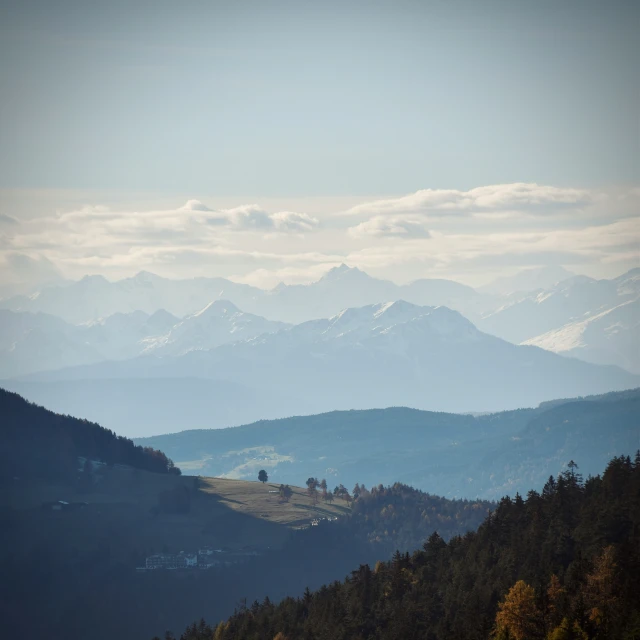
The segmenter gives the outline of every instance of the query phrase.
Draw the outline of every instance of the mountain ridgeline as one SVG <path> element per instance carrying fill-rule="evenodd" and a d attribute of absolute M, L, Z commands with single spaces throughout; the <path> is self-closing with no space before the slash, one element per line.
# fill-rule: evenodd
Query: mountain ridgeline
<path fill-rule="evenodd" d="M 7 638 L 20 636 L 27 616 L 33 636 L 84 638 L 135 640 L 183 628 L 201 616 L 214 621 L 233 616 L 214 630 L 204 624 L 188 629 L 183 638 L 296 638 L 486 638 L 495 629 L 501 639 L 634 638 L 637 613 L 626 596 L 638 588 L 638 473 L 640 457 L 616 456 L 603 476 L 582 481 L 578 471 L 592 475 L 609 450 L 634 451 L 638 444 L 638 390 L 584 399 L 550 403 L 538 408 L 477 417 L 399 409 L 329 414 L 236 428 L 165 436 L 167 441 L 185 434 L 191 447 L 203 433 L 219 436 L 216 465 L 227 456 L 239 468 L 243 454 L 268 471 L 272 485 L 179 475 L 168 458 L 151 447 L 138 447 L 89 422 L 56 415 L 3 391 L 3 473 L 0 491 L 5 546 L 0 554 L 0 571 L 6 580 L 0 589 L 0 609 Z M 249 543 L 251 552 L 242 563 L 221 564 L 207 571 L 136 571 L 150 554 L 202 548 L 236 547 L 242 554 Z M 295 486 L 310 476 L 326 477 L 335 505 L 295 488 L 290 503 L 277 498 L 278 475 L 292 460 L 266 465 L 287 442 L 298 448 Z M 486 494 L 512 495 L 496 504 L 485 499 L 452 499 L 436 495 L 447 486 L 456 488 L 448 493 L 465 497 L 487 487 Z M 423 478 L 429 493 L 383 477 L 399 474 L 403 463 L 407 475 Z M 230 449 L 250 441 L 262 427 L 268 439 L 279 436 L 277 445 Z M 79 456 L 108 463 L 85 474 L 77 472 Z M 315 525 L 298 531 L 288 512 L 291 507 Z M 347 488 L 348 457 L 354 457 L 359 482 Z M 525 635 L 509 624 L 522 614 L 527 613 Z M 226 482 L 248 486 L 238 494 L 224 496 Z M 498 460 L 501 467 L 473 467 L 474 455 L 478 462 Z M 336 469 L 331 469 L 331 449 L 344 457 Z M 165 461 L 151 473 L 145 471 L 148 459 Z M 52 510 L 50 502 L 63 499 L 69 509 Z M 562 469 L 555 479 L 539 477 L 550 469 Z M 566 457 L 575 452 L 582 469 Z M 334 582 L 350 574 L 346 584 Z"/>
<path fill-rule="evenodd" d="M 562 471 L 571 459 L 580 460 L 584 474 L 597 474 L 612 456 L 632 454 L 639 446 L 640 389 L 631 391 L 546 403 L 534 409 L 523 409 L 478 416 L 429 412 L 397 407 L 379 410 L 337 412 L 256 423 L 229 429 L 191 430 L 173 434 L 135 440 L 139 444 L 161 449 L 191 473 L 253 479 L 261 468 L 267 469 L 274 482 L 293 483 L 311 475 L 352 486 L 356 481 L 368 485 L 401 482 L 443 496 L 494 499 L 519 491 L 524 494 L 531 488 L 541 488 L 548 477 Z"/>
<path fill-rule="evenodd" d="M 480 331 L 461 314 L 446 307 L 422 307 L 399 301 L 345 310 L 330 318 L 317 320 L 208 349 L 195 349 L 176 356 L 146 355 L 123 361 L 109 361 L 40 373 L 3 382 L 6 387 L 57 411 L 85 416 L 128 435 L 142 436 L 193 428 L 231 426 L 259 419 L 315 414 L 336 409 L 368 409 L 374 407 L 403 406 L 441 411 L 475 412 L 535 406 L 544 401 L 560 397 L 573 397 L 639 387 L 640 377 L 616 367 L 591 364 L 531 346 L 518 346 Z"/>
<path fill-rule="evenodd" d="M 422 305 L 443 305 L 457 308 L 458 304 L 492 298 L 477 294 L 472 288 L 450 280 L 421 279 L 404 286 L 372 277 L 357 268 L 350 268 L 343 264 L 332 269 L 318 281 L 307 285 L 286 285 L 282 283 L 270 291 L 220 278 L 195 278 L 183 280 L 172 280 L 147 272 L 141 272 L 132 277 L 112 282 L 101 276 L 87 276 L 76 282 L 45 287 L 35 295 L 20 295 L 0 301 L 0 308 L 52 314 L 74 324 L 88 322 L 117 313 L 124 314 L 139 310 L 151 315 L 161 308 L 178 317 L 194 314 L 213 301 L 227 300 L 248 313 L 257 314 L 275 321 L 298 323 L 333 315 L 348 307 L 364 306 L 386 300 L 404 299 Z"/>
<path fill-rule="evenodd" d="M 135 445 L 130 439 L 120 436 L 92 422 L 54 413 L 44 408 L 30 403 L 15 393 L 0 389 L 0 436 L 2 443 L 0 450 L 0 480 L 9 481 L 15 477 L 32 479 L 37 478 L 53 481 L 75 479 L 78 471 L 78 457 L 111 465 L 122 464 L 157 473 L 180 474 L 180 471 L 164 453 L 151 447 Z"/>
<path fill-rule="evenodd" d="M 281 640 L 299 638 L 326 640 L 337 638 L 458 640 L 591 640 L 632 639 L 640 637 L 640 601 L 637 596 L 640 586 L 640 450 L 633 461 L 628 457 L 613 458 L 602 475 L 583 481 L 575 463 L 556 478 L 549 478 L 541 493 L 531 491 L 524 497 L 504 498 L 477 531 L 445 541 L 436 532 L 429 537 L 421 551 L 395 554 L 390 562 L 356 568 L 344 582 L 335 582 L 297 598 L 289 597 L 277 605 L 269 600 L 241 607 L 231 618 L 215 627 L 195 623 L 180 636 L 182 640 Z"/>
<path fill-rule="evenodd" d="M 480 500 L 448 500 L 397 483 L 392 486 L 353 487 L 350 501 L 335 499 L 336 504 L 314 501 L 295 486 L 291 503 L 277 500 L 271 485 L 178 475 L 162 453 L 136 446 L 91 423 L 55 414 L 30 404 L 15 395 L 2 392 L 2 415 L 3 473 L 0 477 L 0 508 L 4 545 L 0 553 L 0 615 L 6 637 L 24 637 L 24 620 L 29 617 L 28 637 L 62 637 L 73 640 L 90 637 L 99 640 L 116 637 L 131 640 L 183 627 L 197 615 L 220 620 L 232 613 L 240 598 L 261 599 L 268 594 L 274 601 L 342 577 L 357 565 L 389 557 L 394 549 L 414 550 L 436 528 L 445 540 L 476 528 L 495 504 Z M 205 572 L 137 571 L 152 554 L 195 550 L 201 548 L 234 550 L 245 558 L 243 562 L 221 562 Z M 107 463 L 78 470 L 78 455 Z M 155 473 L 145 471 L 146 458 L 165 460 L 164 468 L 150 467 Z M 233 484 L 237 493 L 229 495 L 227 485 Z"/>
<path fill-rule="evenodd" d="M 132 358 L 141 355 L 173 356 L 252 338 L 312 320 L 334 317 L 345 310 L 382 303 L 405 301 L 417 307 L 444 306 L 459 312 L 482 331 L 509 341 L 530 344 L 600 364 L 614 364 L 640 374 L 640 353 L 630 347 L 639 339 L 640 271 L 634 269 L 612 280 L 596 280 L 553 269 L 548 272 L 524 270 L 503 293 L 486 293 L 449 280 L 421 279 L 403 286 L 372 277 L 361 271 L 344 265 L 332 269 L 318 281 L 305 285 L 281 285 L 268 291 L 218 278 L 170 280 L 146 272 L 112 283 L 99 276 L 86 277 L 78 282 L 46 287 L 30 295 L 0 300 L 0 378 L 108 360 Z"/>

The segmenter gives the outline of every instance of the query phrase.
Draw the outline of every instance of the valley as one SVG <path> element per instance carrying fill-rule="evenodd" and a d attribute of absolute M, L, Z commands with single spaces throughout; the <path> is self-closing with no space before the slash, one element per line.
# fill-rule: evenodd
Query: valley
<path fill-rule="evenodd" d="M 287 483 L 308 474 L 326 478 L 331 483 L 341 482 L 350 487 L 357 482 L 367 484 L 402 482 L 435 494 L 453 498 L 499 499 L 504 495 L 541 487 L 549 476 L 559 473 L 569 459 L 580 460 L 585 474 L 596 474 L 611 456 L 632 452 L 639 447 L 640 392 L 635 390 L 590 398 L 556 401 L 535 408 L 477 416 L 429 412 L 401 408 L 339 412 L 269 421 L 228 429 L 195 430 L 135 440 L 138 444 L 160 448 L 191 473 L 212 474 L 238 478 L 253 478 L 260 467 L 267 469 L 275 481 Z"/>
<path fill-rule="evenodd" d="M 99 277 L 47 288 L 29 298 L 8 298 L 0 302 L 0 378 L 4 387 L 62 413 L 84 416 L 126 436 L 144 437 L 192 429 L 231 427 L 256 421 L 318 414 L 326 411 L 399 407 L 445 412 L 486 413 L 535 407 L 544 401 L 631 389 L 640 385 L 640 367 L 637 269 L 608 281 L 572 276 L 541 290 L 500 293 L 474 290 L 452 281 L 423 279 L 401 287 L 342 264 L 311 284 L 283 286 L 267 291 L 216 279 L 170 280 L 147 273 L 112 283 Z M 513 281 L 511 286 L 541 284 L 563 273 L 558 270 Z M 287 312 L 288 308 L 306 312 L 306 318 Z"/>
<path fill-rule="evenodd" d="M 18 632 L 27 610 L 38 610 L 30 619 L 30 633 L 81 639 L 90 625 L 95 640 L 148 638 L 181 629 L 201 616 L 214 621 L 242 611 L 254 600 L 285 603 L 288 596 L 303 596 L 365 565 L 378 567 L 398 549 L 409 554 L 428 540 L 470 540 L 468 532 L 493 521 L 491 513 L 523 495 L 549 495 L 549 473 L 564 479 L 575 473 L 574 454 L 584 475 L 597 474 L 612 456 L 633 452 L 638 445 L 638 390 L 545 403 L 537 408 L 474 416 L 401 409 L 338 412 L 217 430 L 191 431 L 132 442 L 88 421 L 57 414 L 1 390 L 3 442 L 11 444 L 3 452 L 0 481 L 0 522 L 5 543 L 0 558 L 0 569 L 5 577 L 0 608 L 6 630 Z M 305 478 L 315 486 L 326 477 L 330 501 L 318 491 L 299 488 Z M 291 496 L 283 500 L 279 493 L 283 484 L 290 484 Z M 266 483 L 255 481 L 261 468 L 270 475 Z"/>
<path fill-rule="evenodd" d="M 640 640 L 640 197 L 638 131 L 640 2 L 580 0 L 435 0 L 291 2 L 287 0 L 127 1 L 33 0 L 0 5 L 0 640 Z"/>

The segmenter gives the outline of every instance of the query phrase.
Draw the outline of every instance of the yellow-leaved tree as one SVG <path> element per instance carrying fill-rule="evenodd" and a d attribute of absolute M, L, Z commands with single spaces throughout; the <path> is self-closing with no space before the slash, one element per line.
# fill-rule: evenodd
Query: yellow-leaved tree
<path fill-rule="evenodd" d="M 494 636 L 498 639 L 507 638 L 514 640 L 543 640 L 545 636 L 543 616 L 536 604 L 534 589 L 521 580 L 513 585 L 504 599 L 499 605 L 499 609 L 496 618 L 496 627 Z"/>
<path fill-rule="evenodd" d="M 595 559 L 593 571 L 587 577 L 585 592 L 586 600 L 590 608 L 589 613 L 589 618 L 600 631 L 604 637 L 608 637 L 608 628 L 614 617 L 618 600 L 616 592 L 616 563 L 614 559 L 614 550 L 611 545 L 603 549 L 603 553 Z"/>
<path fill-rule="evenodd" d="M 548 636 L 548 640 L 588 640 L 588 636 L 581 628 L 577 622 L 572 623 L 566 618 L 564 618 L 559 626 L 554 629 Z"/>

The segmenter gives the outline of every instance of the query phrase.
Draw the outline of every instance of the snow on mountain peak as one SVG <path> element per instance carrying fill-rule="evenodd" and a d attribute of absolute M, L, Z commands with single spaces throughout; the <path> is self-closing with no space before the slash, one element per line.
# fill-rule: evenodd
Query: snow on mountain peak
<path fill-rule="evenodd" d="M 421 307 L 407 302 L 403 300 L 395 300 L 397 301 L 388 302 L 376 305 L 377 309 L 374 313 L 374 318 L 379 318 L 383 315 L 388 318 L 392 316 L 395 317 L 406 317 L 414 315 L 421 315 L 424 313 L 424 309 L 428 309 L 431 307 Z"/>
<path fill-rule="evenodd" d="M 220 317 L 235 314 L 241 312 L 234 304 L 227 300 L 222 300 L 218 299 L 211 302 L 202 309 L 194 314 L 193 317 L 213 316 Z"/>
<path fill-rule="evenodd" d="M 442 336 L 458 335 L 462 337 L 477 333 L 475 326 L 459 313 L 443 306 L 438 307 L 420 306 L 400 300 L 355 308 L 348 308 L 328 319 L 321 333 L 321 339 L 344 338 L 348 336 L 352 339 L 358 340 L 373 336 L 401 330 L 400 327 L 404 327 L 414 332 L 420 323 L 421 331 L 427 330 Z"/>

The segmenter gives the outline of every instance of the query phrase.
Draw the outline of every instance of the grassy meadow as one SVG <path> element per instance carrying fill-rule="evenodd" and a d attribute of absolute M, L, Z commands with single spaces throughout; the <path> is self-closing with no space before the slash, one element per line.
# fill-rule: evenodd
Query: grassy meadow
<path fill-rule="evenodd" d="M 109 553 L 111 558 L 133 567 L 142 564 L 146 555 L 155 552 L 193 551 L 203 546 L 238 550 L 248 546 L 260 549 L 278 548 L 287 540 L 291 530 L 308 526 L 314 518 L 339 516 L 349 509 L 340 499 L 330 505 L 319 500 L 316 506 L 304 489 L 295 486 L 289 502 L 280 502 L 276 484 L 203 477 L 162 475 L 128 468 L 102 466 L 96 472 L 97 483 L 87 491 L 71 485 L 53 485 L 14 478 L 11 486 L 0 487 L 0 509 L 10 524 L 6 531 L 10 542 L 1 553 L 33 555 L 43 549 L 59 548 L 80 557 L 93 553 Z M 159 494 L 182 486 L 189 490 L 190 506 L 188 513 L 166 513 L 158 510 Z M 88 503 L 84 508 L 70 511 L 54 511 L 41 505 L 58 500 Z"/>

